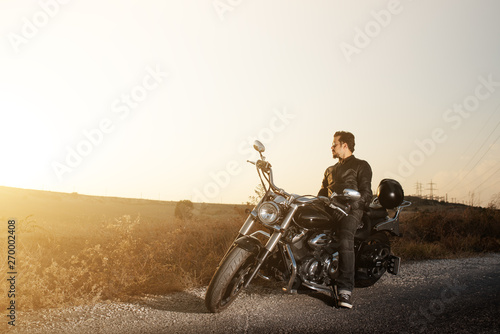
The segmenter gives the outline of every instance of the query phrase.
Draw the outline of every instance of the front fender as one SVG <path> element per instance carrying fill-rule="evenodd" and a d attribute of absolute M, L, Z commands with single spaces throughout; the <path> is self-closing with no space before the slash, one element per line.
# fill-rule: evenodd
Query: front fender
<path fill-rule="evenodd" d="M 251 253 L 253 253 L 257 257 L 260 252 L 260 251 L 263 247 L 262 243 L 255 237 L 248 235 L 240 237 L 236 240 L 235 240 L 234 244 L 239 247 L 246 250 Z"/>

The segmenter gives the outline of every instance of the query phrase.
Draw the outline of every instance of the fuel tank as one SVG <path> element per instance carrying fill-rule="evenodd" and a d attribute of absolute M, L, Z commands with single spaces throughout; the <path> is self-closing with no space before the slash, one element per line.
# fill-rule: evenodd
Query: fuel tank
<path fill-rule="evenodd" d="M 334 219 L 330 213 L 328 213 L 326 208 L 322 202 L 318 201 L 314 201 L 306 204 L 298 208 L 294 218 L 295 223 L 301 227 L 307 229 L 332 229 L 334 226 Z"/>

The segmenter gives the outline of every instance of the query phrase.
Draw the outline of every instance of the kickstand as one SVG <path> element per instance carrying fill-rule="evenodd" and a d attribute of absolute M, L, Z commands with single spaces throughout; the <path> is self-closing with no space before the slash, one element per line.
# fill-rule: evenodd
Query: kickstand
<path fill-rule="evenodd" d="M 334 301 L 334 306 L 335 308 L 339 308 L 338 301 L 338 293 L 337 286 L 336 284 L 332 286 L 332 292 L 331 294 Z"/>

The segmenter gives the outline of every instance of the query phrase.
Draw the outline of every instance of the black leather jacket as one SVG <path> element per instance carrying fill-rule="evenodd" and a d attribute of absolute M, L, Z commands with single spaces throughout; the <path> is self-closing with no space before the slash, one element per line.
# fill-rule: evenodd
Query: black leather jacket
<path fill-rule="evenodd" d="M 357 210 L 361 210 L 360 214 L 369 205 L 372 199 L 372 192 L 371 188 L 372 172 L 370 165 L 366 161 L 358 159 L 353 155 L 348 157 L 348 158 L 341 160 L 336 164 L 327 168 L 324 174 L 324 178 L 318 196 L 330 196 L 334 192 L 341 195 L 345 188 L 355 189 L 361 193 L 361 197 L 357 204 L 353 205 L 353 209 Z M 359 214 L 355 214 L 357 217 Z"/>

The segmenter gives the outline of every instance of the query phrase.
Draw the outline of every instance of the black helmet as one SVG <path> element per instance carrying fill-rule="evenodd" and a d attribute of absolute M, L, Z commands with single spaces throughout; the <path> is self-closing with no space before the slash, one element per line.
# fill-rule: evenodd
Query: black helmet
<path fill-rule="evenodd" d="M 377 192 L 377 196 L 381 205 L 386 209 L 392 209 L 398 206 L 403 202 L 404 196 L 403 188 L 398 181 L 391 179 L 383 179 L 379 184 Z"/>

